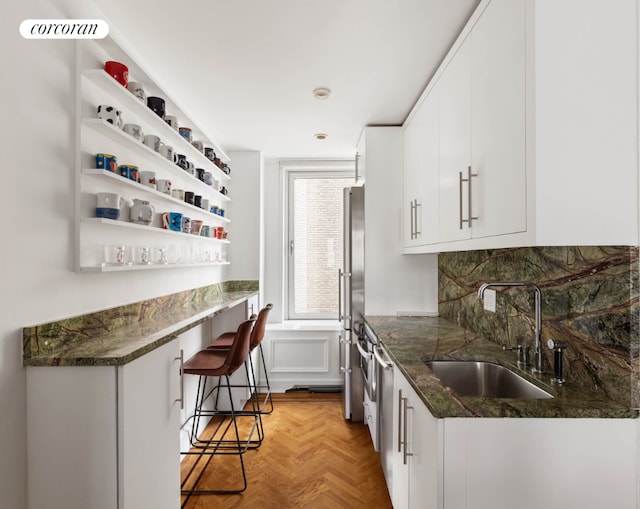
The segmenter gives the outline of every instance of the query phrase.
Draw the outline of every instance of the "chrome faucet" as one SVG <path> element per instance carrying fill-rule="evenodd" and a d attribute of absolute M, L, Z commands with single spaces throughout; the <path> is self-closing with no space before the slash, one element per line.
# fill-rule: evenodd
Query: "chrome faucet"
<path fill-rule="evenodd" d="M 541 316 L 541 292 L 538 286 L 531 282 L 489 282 L 481 285 L 478 291 L 478 298 L 483 299 L 485 290 L 490 287 L 528 287 L 533 289 L 535 293 L 535 298 L 534 302 L 535 310 L 535 332 L 534 359 L 533 372 L 538 373 L 543 373 L 543 365 L 542 349 Z"/>

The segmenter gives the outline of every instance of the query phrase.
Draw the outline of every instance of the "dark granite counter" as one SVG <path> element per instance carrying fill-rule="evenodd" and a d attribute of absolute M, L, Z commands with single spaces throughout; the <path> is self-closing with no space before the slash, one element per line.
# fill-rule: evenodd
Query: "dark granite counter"
<path fill-rule="evenodd" d="M 534 375 L 517 368 L 515 352 L 502 350 L 500 346 L 441 318 L 374 316 L 367 316 L 365 320 L 383 344 L 389 355 L 414 388 L 432 414 L 437 418 L 460 417 L 511 417 L 534 418 L 638 418 L 640 412 L 609 398 L 605 390 L 594 390 L 569 382 L 561 386 L 550 383 L 551 374 Z M 478 360 L 498 363 L 512 370 L 553 395 L 553 399 L 499 399 L 461 396 L 442 384 L 425 365 L 424 360 Z M 631 391 L 631 376 L 628 381 Z"/>
<path fill-rule="evenodd" d="M 123 365 L 169 342 L 185 331 L 195 327 L 219 313 L 244 302 L 258 293 L 257 281 L 230 281 L 165 296 L 58 321 L 24 328 L 23 333 L 23 365 L 28 366 L 110 366 Z"/>

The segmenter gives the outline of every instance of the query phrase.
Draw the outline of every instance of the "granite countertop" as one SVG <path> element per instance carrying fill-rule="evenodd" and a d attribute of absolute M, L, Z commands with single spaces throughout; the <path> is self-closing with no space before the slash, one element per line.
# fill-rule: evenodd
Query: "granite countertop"
<path fill-rule="evenodd" d="M 258 293 L 257 284 L 240 282 L 218 284 L 75 317 L 23 329 L 23 365 L 28 366 L 112 366 L 123 365 L 171 341 L 184 332 L 228 309 L 244 302 Z"/>
<path fill-rule="evenodd" d="M 516 364 L 516 352 L 503 350 L 499 345 L 478 336 L 441 318 L 433 317 L 413 317 L 367 316 L 365 320 L 381 342 L 391 358 L 416 391 L 432 414 L 437 418 L 458 417 L 517 417 L 540 418 L 638 418 L 638 411 L 608 398 L 605 392 L 582 387 L 569 381 L 561 386 L 550 383 L 551 373 L 536 375 L 519 369 Z M 424 364 L 424 360 L 478 360 L 494 362 L 507 367 L 553 395 L 553 399 L 503 399 L 461 396 L 442 384 Z"/>

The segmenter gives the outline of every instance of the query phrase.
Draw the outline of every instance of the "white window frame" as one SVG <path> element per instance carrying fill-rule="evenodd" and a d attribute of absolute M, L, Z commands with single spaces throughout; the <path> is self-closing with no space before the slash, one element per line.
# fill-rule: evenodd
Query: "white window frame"
<path fill-rule="evenodd" d="M 292 247 L 293 235 L 293 215 L 290 210 L 292 203 L 293 183 L 296 178 L 319 178 L 328 177 L 353 178 L 352 185 L 355 185 L 355 161 L 335 160 L 337 161 L 299 161 L 280 164 L 284 177 L 284 205 L 283 209 L 284 239 L 285 243 L 283 247 L 284 255 L 284 307 L 286 320 L 337 320 L 338 310 L 334 314 L 325 314 L 295 313 L 295 306 L 294 276 L 293 272 L 294 268 Z"/>

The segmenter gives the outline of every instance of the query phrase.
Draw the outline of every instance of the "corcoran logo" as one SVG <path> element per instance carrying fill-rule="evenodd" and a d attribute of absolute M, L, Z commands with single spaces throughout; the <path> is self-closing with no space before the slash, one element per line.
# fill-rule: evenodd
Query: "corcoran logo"
<path fill-rule="evenodd" d="M 104 20 L 96 19 L 29 19 L 23 21 L 20 25 L 19 31 L 24 38 L 31 39 L 101 39 L 107 36 L 109 32 L 108 24 Z"/>

